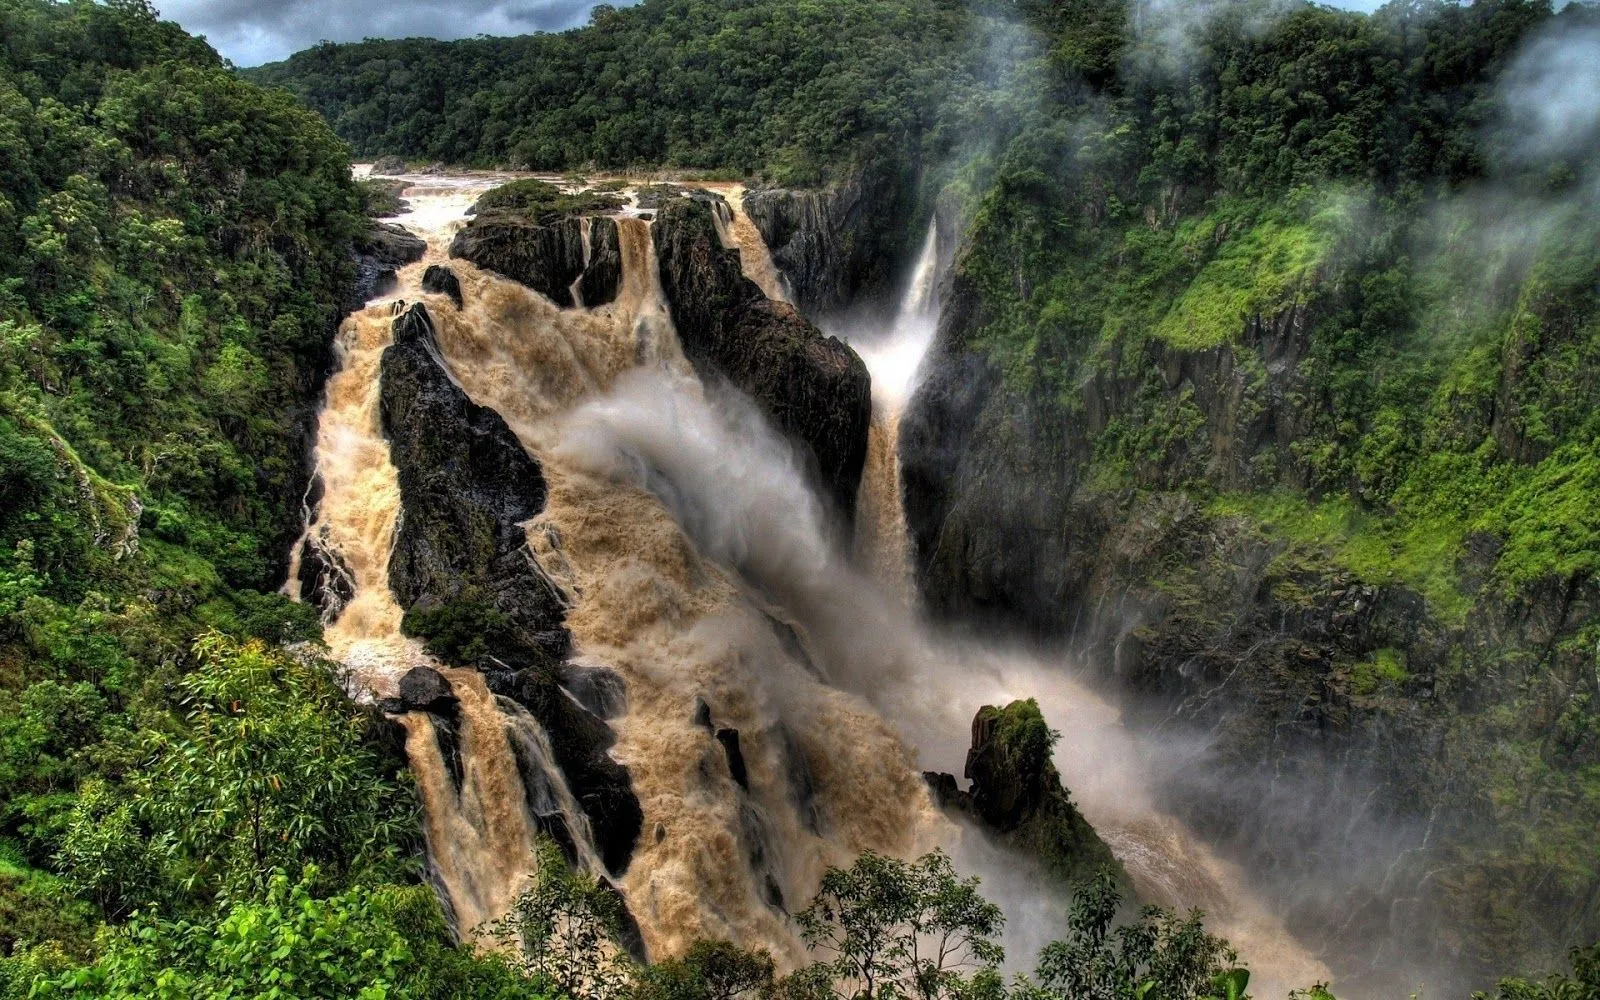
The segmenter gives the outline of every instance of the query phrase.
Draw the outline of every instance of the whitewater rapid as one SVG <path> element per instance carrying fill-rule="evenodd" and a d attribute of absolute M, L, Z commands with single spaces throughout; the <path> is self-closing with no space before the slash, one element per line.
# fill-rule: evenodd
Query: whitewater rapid
<path fill-rule="evenodd" d="M 645 822 L 630 866 L 618 883 L 653 957 L 674 956 L 703 936 L 768 948 L 787 969 L 806 959 L 790 914 L 806 904 L 823 870 L 871 849 L 907 857 L 943 845 L 1009 912 L 1006 943 L 1018 970 L 1063 927 L 1066 900 L 1020 861 L 934 808 L 920 775 L 924 767 L 961 774 L 970 719 L 980 706 L 1035 695 L 1052 725 L 1066 732 L 1056 762 L 1078 802 L 1152 902 L 1205 906 L 1270 986 L 1304 985 L 1327 977 L 1231 870 L 1149 801 L 1151 752 L 1123 728 L 1115 710 L 1069 678 L 1072 664 L 940 638 L 917 619 L 899 480 L 897 428 L 938 321 L 937 232 L 930 226 L 900 310 L 887 329 L 843 331 L 873 372 L 874 416 L 853 553 L 836 552 L 826 516 L 793 452 L 745 399 L 701 385 L 683 357 L 659 285 L 648 221 L 622 215 L 623 286 L 614 304 L 564 309 L 526 288 L 445 256 L 474 199 L 503 177 L 408 177 L 411 213 L 396 220 L 427 240 L 425 259 L 400 271 L 397 291 L 353 314 L 342 327 L 315 450 L 322 495 L 305 535 L 346 567 L 353 596 L 329 615 L 325 639 L 358 698 L 391 697 L 403 672 L 430 659 L 399 627 L 401 612 L 388 586 L 388 559 L 401 509 L 398 482 L 380 426 L 378 365 L 401 301 L 426 302 L 449 373 L 476 403 L 496 409 L 542 467 L 550 491 L 546 509 L 525 525 L 530 551 L 572 600 L 567 619 L 579 663 L 616 670 L 628 689 L 612 755 L 629 769 Z M 537 819 L 524 807 L 512 740 L 542 741 L 537 721 L 489 694 L 469 671 L 447 671 L 462 700 L 465 777 L 459 793 L 448 776 L 429 715 L 402 716 L 424 806 L 433 875 L 464 934 L 499 916 L 522 886 Z M 741 205 L 740 188 L 721 184 L 729 209 L 716 217 L 723 242 L 739 248 L 745 273 L 775 299 L 788 293 Z M 558 770 L 544 761 L 551 809 L 563 814 L 597 875 L 583 820 Z M 732 781 L 719 743 L 698 720 L 704 704 L 718 727 L 739 730 L 749 788 Z M 420 290 L 423 269 L 446 261 L 461 281 L 464 308 Z"/>

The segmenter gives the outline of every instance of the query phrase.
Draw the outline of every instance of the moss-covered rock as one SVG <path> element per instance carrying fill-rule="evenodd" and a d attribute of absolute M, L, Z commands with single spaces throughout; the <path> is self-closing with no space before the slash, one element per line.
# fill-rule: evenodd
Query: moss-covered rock
<path fill-rule="evenodd" d="M 971 780 L 970 790 L 961 791 L 953 775 L 928 772 L 925 776 L 937 804 L 946 809 L 971 816 L 1005 844 L 1037 861 L 1068 890 L 1104 870 L 1111 871 L 1126 890 L 1130 884 L 1119 862 L 1073 803 L 1050 757 L 1059 734 L 1049 728 L 1033 698 L 1002 707 L 984 706 L 972 722 L 972 743 L 965 763 L 965 776 Z"/>

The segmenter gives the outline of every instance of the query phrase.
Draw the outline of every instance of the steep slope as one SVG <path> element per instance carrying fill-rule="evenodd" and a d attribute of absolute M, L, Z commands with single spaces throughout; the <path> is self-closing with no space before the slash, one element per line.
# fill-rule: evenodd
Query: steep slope
<path fill-rule="evenodd" d="M 1570 943 L 1600 934 L 1588 830 L 1595 820 L 1592 650 L 1600 604 L 1593 577 L 1594 513 L 1578 499 L 1594 487 L 1597 326 L 1591 156 L 1580 146 L 1507 139 L 1453 113 L 1472 100 L 1516 121 L 1536 121 L 1527 100 L 1557 100 L 1563 80 L 1540 75 L 1557 39 L 1594 30 L 1581 8 L 1556 19 L 1531 4 L 1487 4 L 1367 17 L 1294 10 L 1259 30 L 1224 16 L 1184 27 L 1207 57 L 1141 72 L 1170 51 L 1134 48 L 1111 86 L 1124 103 L 1067 131 L 1025 133 L 1010 146 L 954 274 L 931 364 L 901 431 L 906 501 L 925 598 L 938 613 L 1081 641 L 1113 683 L 1144 695 L 1150 719 L 1211 734 L 1211 750 L 1174 779 L 1171 798 L 1195 823 L 1277 874 L 1301 901 L 1294 925 L 1333 954 L 1366 956 L 1342 971 L 1399 989 L 1461 959 L 1468 982 L 1534 955 L 1552 962 Z M 1253 103 L 1273 88 L 1304 115 L 1291 131 L 1281 109 Z M 1314 80 L 1352 80 L 1334 104 Z M 1117 135 L 1163 137 L 1149 148 L 1118 144 Z M 1365 58 L 1403 54 L 1394 73 Z"/>

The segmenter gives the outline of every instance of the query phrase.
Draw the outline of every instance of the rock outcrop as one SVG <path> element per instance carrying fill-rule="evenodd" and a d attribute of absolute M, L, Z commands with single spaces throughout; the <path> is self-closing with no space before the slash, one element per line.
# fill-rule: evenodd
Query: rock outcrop
<path fill-rule="evenodd" d="M 609 871 L 618 876 L 626 870 L 642 826 L 642 810 L 632 789 L 629 771 L 610 757 L 609 751 L 617 739 L 605 722 L 576 703 L 560 687 L 553 676 L 543 670 L 527 669 L 515 672 L 489 671 L 486 678 L 492 691 L 518 702 L 537 719 L 549 739 L 555 759 L 573 794 L 590 821 L 598 853 Z"/>
<path fill-rule="evenodd" d="M 431 265 L 425 270 L 421 283 L 422 292 L 444 295 L 451 299 L 457 309 L 463 308 L 464 303 L 462 291 L 458 277 L 447 265 Z"/>
<path fill-rule="evenodd" d="M 564 625 L 565 598 L 542 571 L 528 548 L 522 523 L 543 509 L 547 489 L 540 469 L 497 413 L 472 402 L 440 364 L 431 319 L 424 305 L 414 305 L 395 322 L 394 344 L 386 350 L 381 363 L 381 417 L 399 479 L 405 514 L 397 531 L 390 566 L 390 584 L 407 616 L 427 615 L 442 629 L 473 628 L 503 637 L 503 653 L 516 655 L 515 667 L 538 665 L 551 670 L 565 656 L 569 641 Z"/>
<path fill-rule="evenodd" d="M 757 188 L 744 194 L 744 210 L 760 232 L 798 305 L 807 315 L 820 316 L 851 308 L 887 305 L 909 257 L 916 252 L 916 234 L 907 233 L 904 221 L 915 216 L 915 180 L 909 176 L 891 172 L 856 175 L 823 189 Z"/>
<path fill-rule="evenodd" d="M 368 300 L 387 293 L 393 289 L 398 269 L 421 259 L 426 251 L 426 242 L 397 224 L 374 222 L 354 242 L 354 254 L 357 273 L 346 300 L 341 305 L 345 313 L 356 311 Z"/>
<path fill-rule="evenodd" d="M 395 176 L 406 173 L 407 165 L 403 158 L 396 155 L 387 155 L 378 158 L 373 164 L 370 172 L 372 176 Z"/>
<path fill-rule="evenodd" d="M 572 290 L 576 284 L 585 306 L 592 307 L 613 302 L 620 286 L 621 268 L 620 236 L 615 218 L 572 215 L 552 219 L 511 209 L 491 209 L 478 215 L 454 237 L 448 253 L 534 289 L 564 309 L 576 305 Z M 585 255 L 585 229 L 594 252 Z"/>
<path fill-rule="evenodd" d="M 866 451 L 871 414 L 870 376 L 862 360 L 837 338 L 826 336 L 789 304 L 768 300 L 756 284 L 743 276 L 737 250 L 724 249 L 716 232 L 711 200 L 704 196 L 665 200 L 652 229 L 662 284 L 684 352 L 704 380 L 724 379 L 753 398 L 779 429 L 803 446 L 828 497 L 847 515 L 853 511 Z"/>
<path fill-rule="evenodd" d="M 965 776 L 971 780 L 970 791 L 960 791 L 954 776 L 929 772 L 924 775 L 936 802 L 945 809 L 970 815 L 1003 843 L 1036 860 L 1067 889 L 1107 868 L 1126 885 L 1126 875 L 1110 850 L 1072 802 L 1050 757 L 1056 736 L 1049 728 L 1035 703 L 1031 700 L 1015 702 L 1003 708 L 983 706 L 972 721 L 972 742 L 965 765 Z"/>

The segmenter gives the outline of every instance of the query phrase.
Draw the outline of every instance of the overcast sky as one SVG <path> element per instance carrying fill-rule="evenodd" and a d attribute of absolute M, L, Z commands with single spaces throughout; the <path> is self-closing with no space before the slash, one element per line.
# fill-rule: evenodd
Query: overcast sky
<path fill-rule="evenodd" d="M 241 67 L 282 59 L 321 40 L 354 41 L 369 37 L 390 38 L 425 36 L 449 39 L 479 35 L 518 35 L 543 30 L 560 30 L 586 23 L 593 0 L 155 0 L 164 17 L 178 22 L 192 33 L 204 35 L 212 46 Z M 1365 10 L 1374 9 L 1382 0 L 1336 0 L 1336 6 Z M 632 0 L 612 0 L 614 6 L 627 6 Z"/>
<path fill-rule="evenodd" d="M 284 58 L 321 40 L 356 41 L 365 38 L 394 38 L 424 36 L 449 39 L 479 35 L 520 35 L 542 30 L 560 30 L 585 23 L 595 0 L 154 0 L 163 17 L 180 23 L 189 32 L 205 36 L 212 46 L 239 66 L 252 66 Z M 611 0 L 613 6 L 627 6 L 632 0 Z"/>

